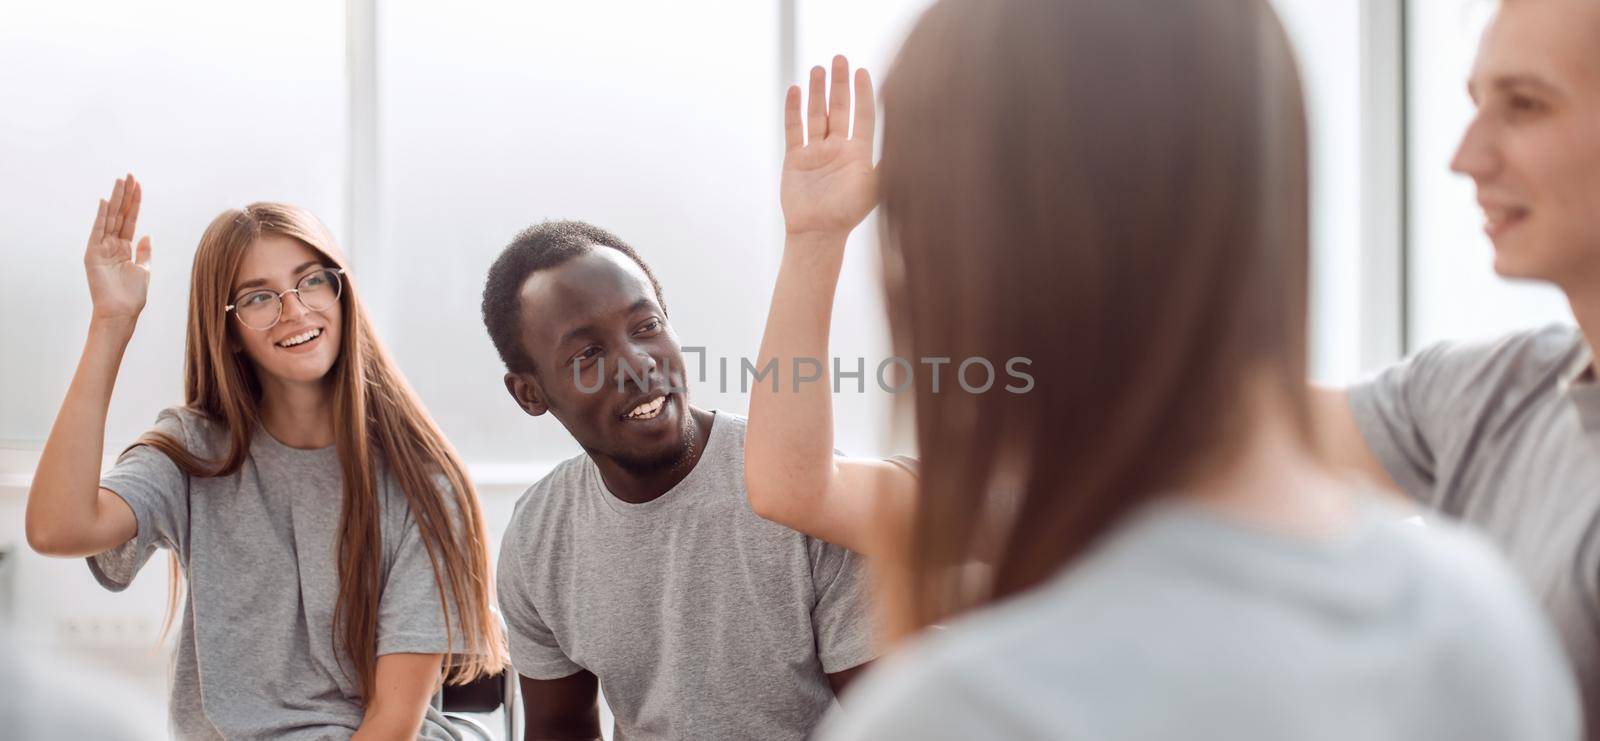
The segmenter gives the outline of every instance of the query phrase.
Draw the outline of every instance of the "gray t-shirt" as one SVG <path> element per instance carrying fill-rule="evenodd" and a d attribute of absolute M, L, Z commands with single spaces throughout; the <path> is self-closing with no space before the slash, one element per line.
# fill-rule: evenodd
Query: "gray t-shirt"
<path fill-rule="evenodd" d="M 1367 500 L 1357 523 L 1332 539 L 1295 538 L 1236 523 L 1196 503 L 1167 500 L 1137 514 L 1077 564 L 1032 592 L 932 631 L 864 676 L 817 736 L 825 740 L 1086 739 L 1220 741 L 1410 741 L 1418 739 L 1461 741 L 1573 741 L 1580 727 L 1576 690 L 1550 627 L 1497 555 L 1478 538 L 1454 527 L 1426 528 L 1401 520 L 1391 506 Z"/>
<path fill-rule="evenodd" d="M 174 735 L 182 739 L 347 739 L 363 721 L 362 701 L 332 623 L 339 587 L 337 545 L 342 502 L 341 473 L 335 448 L 308 450 L 289 448 L 258 428 L 245 464 L 232 476 L 205 478 L 187 477 L 167 456 L 148 446 L 133 447 L 102 478 L 100 485 L 117 493 L 132 508 L 138 523 L 137 535 L 122 546 L 87 559 L 99 583 L 113 591 L 123 590 L 158 547 L 177 553 L 187 584 L 171 682 L 170 718 Z M 380 477 L 382 549 L 376 653 L 450 653 L 434 572 L 403 493 L 386 473 Z M 203 458 L 221 459 L 228 445 L 224 427 L 185 409 L 172 407 L 160 413 L 155 426 Z M 428 709 L 421 736 L 432 740 L 461 738 L 439 712 Z"/>
<path fill-rule="evenodd" d="M 826 675 L 860 665 L 874 657 L 865 568 L 861 556 L 759 518 L 750 510 L 743 478 L 744 419 L 716 412 L 708 443 L 694 469 L 676 487 L 646 504 L 629 504 L 608 493 L 595 465 L 585 454 L 563 462 L 519 499 L 500 552 L 498 582 L 501 606 L 508 624 L 511 657 L 518 673 L 534 679 L 556 679 L 585 669 L 596 675 L 616 720 L 616 739 L 804 739 L 834 701 Z"/>
<path fill-rule="evenodd" d="M 1553 619 L 1578 676 L 1594 738 L 1600 738 L 1600 387 L 1589 373 L 1590 352 L 1580 333 L 1571 326 L 1552 326 L 1484 343 L 1439 343 L 1349 391 L 1353 414 L 1370 449 L 1402 489 L 1435 511 L 1477 526 L 1503 551 Z"/>

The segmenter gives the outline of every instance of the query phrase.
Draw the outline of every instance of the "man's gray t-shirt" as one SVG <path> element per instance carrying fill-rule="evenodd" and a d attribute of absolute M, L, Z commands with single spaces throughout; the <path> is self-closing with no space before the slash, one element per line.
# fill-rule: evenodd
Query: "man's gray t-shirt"
<path fill-rule="evenodd" d="M 934 630 L 864 675 L 817 735 L 824 741 L 1031 739 L 1294 741 L 1573 741 L 1581 733 L 1577 692 L 1552 631 L 1517 579 L 1484 541 L 1456 527 L 1426 528 L 1401 520 L 1395 506 L 1366 500 L 1357 522 L 1334 538 L 1295 538 L 1236 523 L 1195 503 L 1166 500 L 1137 514 L 1081 560 L 1036 590 Z"/>
<path fill-rule="evenodd" d="M 586 454 L 561 463 L 518 501 L 500 552 L 498 582 L 501 607 L 508 624 L 511 659 L 518 673 L 534 679 L 557 679 L 585 669 L 597 676 L 616 721 L 616 739 L 804 739 L 834 701 L 826 675 L 854 667 L 874 658 L 866 568 L 860 556 L 757 517 L 749 508 L 744 480 L 744 419 L 716 412 L 707 444 L 693 470 L 671 490 L 646 504 L 629 504 L 608 493 L 594 463 Z"/>
<path fill-rule="evenodd" d="M 289 448 L 259 428 L 241 470 L 227 477 L 187 477 L 167 456 L 146 445 L 128 450 L 99 483 L 129 503 L 138 523 L 137 535 L 124 545 L 88 559 L 92 572 L 105 588 L 121 592 L 158 547 L 175 552 L 187 580 L 171 681 L 170 714 L 173 735 L 182 739 L 347 739 L 362 722 L 363 711 L 354 676 L 334 631 L 333 617 L 339 586 L 337 546 L 342 500 L 342 474 L 334 447 L 312 450 Z M 450 653 L 434 572 L 402 491 L 386 473 L 380 476 L 382 550 L 376 653 Z M 228 447 L 226 429 L 191 411 L 174 407 L 161 412 L 154 426 L 203 459 L 221 459 Z M 421 733 L 425 739 L 461 738 L 437 710 L 428 709 Z"/>
<path fill-rule="evenodd" d="M 1600 738 L 1600 389 L 1590 372 L 1590 351 L 1576 327 L 1553 326 L 1483 343 L 1439 343 L 1348 392 L 1354 416 L 1370 450 L 1404 491 L 1434 510 L 1477 526 L 1503 551 L 1554 621 L 1578 677 L 1594 738 Z"/>

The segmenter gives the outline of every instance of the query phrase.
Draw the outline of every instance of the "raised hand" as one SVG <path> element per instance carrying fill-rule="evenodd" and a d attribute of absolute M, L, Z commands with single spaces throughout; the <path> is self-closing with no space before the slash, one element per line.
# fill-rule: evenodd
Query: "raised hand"
<path fill-rule="evenodd" d="M 872 158 L 875 105 L 870 77 L 865 69 L 855 70 L 855 99 L 854 132 L 851 136 L 849 64 L 843 55 L 833 58 L 832 90 L 824 94 L 825 78 L 823 67 L 814 67 L 810 74 L 810 92 L 806 115 L 802 121 L 800 87 L 791 85 L 787 93 L 785 109 L 786 150 L 781 178 L 781 202 L 788 234 L 844 238 L 872 209 L 877 194 Z"/>
<path fill-rule="evenodd" d="M 145 304 L 150 276 L 150 240 L 148 236 L 143 237 L 135 248 L 132 242 L 142 199 L 142 187 L 131 174 L 116 181 L 109 201 L 102 199 L 88 241 L 84 260 L 93 306 L 93 316 L 98 319 L 136 319 Z"/>

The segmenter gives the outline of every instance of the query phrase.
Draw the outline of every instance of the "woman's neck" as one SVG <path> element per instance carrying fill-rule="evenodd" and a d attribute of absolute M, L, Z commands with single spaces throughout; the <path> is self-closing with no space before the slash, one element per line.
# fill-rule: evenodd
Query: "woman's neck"
<path fill-rule="evenodd" d="M 335 441 L 333 418 L 333 394 L 331 381 L 308 384 L 292 383 L 263 379 L 263 393 L 261 411 L 261 422 L 274 438 L 290 448 L 317 449 L 333 445 Z"/>
<path fill-rule="evenodd" d="M 1285 534 L 1308 537 L 1326 537 L 1342 531 L 1355 517 L 1354 484 L 1328 468 L 1312 451 L 1295 423 L 1289 406 L 1275 390 L 1276 384 L 1256 383 L 1244 406 L 1251 411 L 1246 436 L 1230 455 L 1194 479 L 1186 491 L 1191 498 L 1242 522 Z"/>

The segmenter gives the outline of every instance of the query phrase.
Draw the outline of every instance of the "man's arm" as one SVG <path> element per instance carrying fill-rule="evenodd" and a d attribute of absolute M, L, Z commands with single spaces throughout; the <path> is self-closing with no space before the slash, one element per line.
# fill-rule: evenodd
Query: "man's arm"
<path fill-rule="evenodd" d="M 787 238 L 757 365 L 794 369 L 797 358 L 813 359 L 829 368 L 829 333 L 834 299 L 847 237 L 873 207 L 876 187 L 872 158 L 875 106 L 870 78 L 865 70 L 856 70 L 854 131 L 851 135 L 849 62 L 835 56 L 831 92 L 825 91 L 822 67 L 811 70 L 808 112 L 803 120 L 798 86 L 788 89 L 785 111 L 786 149 L 780 190 Z M 752 393 L 745 451 L 746 483 L 752 509 L 759 515 L 812 536 L 865 554 L 874 550 L 873 523 L 888 505 L 893 513 L 912 506 L 914 477 L 891 464 L 874 460 L 839 460 L 834 457 L 831 383 L 822 381 L 774 390 L 759 383 Z"/>
<path fill-rule="evenodd" d="M 598 703 L 598 680 L 594 674 L 585 669 L 568 676 L 551 680 L 541 680 L 519 675 L 520 686 L 525 719 L 524 741 L 598 741 L 601 737 Z"/>
<path fill-rule="evenodd" d="M 1387 488 L 1398 489 L 1397 484 L 1375 456 L 1361 433 L 1350 404 L 1349 394 L 1346 389 L 1311 386 L 1310 390 L 1313 433 L 1318 451 L 1328 463 L 1338 469 L 1354 471 Z"/>

